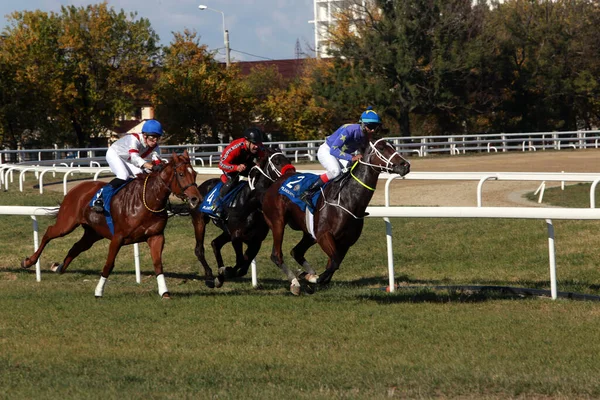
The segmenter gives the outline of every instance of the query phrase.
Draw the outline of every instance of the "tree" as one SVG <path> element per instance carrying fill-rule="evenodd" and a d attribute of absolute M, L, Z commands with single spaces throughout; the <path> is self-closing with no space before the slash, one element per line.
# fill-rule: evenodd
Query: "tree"
<path fill-rule="evenodd" d="M 118 13 L 104 3 L 78 8 L 74 6 L 62 7 L 60 13 L 28 12 L 15 12 L 10 17 L 11 25 L 6 29 L 3 50 L 9 57 L 8 64 L 19 66 L 15 81 L 28 87 L 35 87 L 37 96 L 46 103 L 47 116 L 59 130 L 67 133 L 61 138 L 56 136 L 56 131 L 43 137 L 57 141 L 61 140 L 83 147 L 107 129 L 113 127 L 118 116 L 132 111 L 135 100 L 141 98 L 145 87 L 152 74 L 158 52 L 157 36 L 146 19 L 135 20 L 136 14 L 125 14 L 122 10 Z"/>
<path fill-rule="evenodd" d="M 331 53 L 338 59 L 333 65 L 338 69 L 337 77 L 344 76 L 345 91 L 343 98 L 351 104 L 373 105 L 386 116 L 397 122 L 402 135 L 407 136 L 411 135 L 410 114 L 437 115 L 448 126 L 459 126 L 463 111 L 466 107 L 466 83 L 472 73 L 469 43 L 479 33 L 481 20 L 477 18 L 470 0 L 412 0 L 404 1 L 378 0 L 374 7 L 362 6 L 359 2 L 347 12 L 342 14 L 336 28 L 330 32 L 333 45 Z M 320 94 L 327 96 L 322 90 Z M 335 99 L 338 103 L 343 99 Z"/>
<path fill-rule="evenodd" d="M 230 136 L 239 136 L 250 120 L 251 101 L 247 95 L 248 89 L 239 75 L 239 70 L 233 66 L 227 69 L 221 64 L 215 61 L 214 55 L 208 52 L 206 45 L 200 45 L 195 33 L 186 30 L 182 33 L 175 33 L 173 42 L 164 49 L 164 59 L 160 76 L 154 89 L 153 99 L 156 106 L 156 115 L 167 127 L 170 140 L 176 142 L 217 142 L 217 136 L 220 132 L 226 138 Z"/>
<path fill-rule="evenodd" d="M 300 77 L 293 81 L 285 88 L 277 89 L 267 96 L 267 100 L 262 104 L 263 118 L 274 122 L 282 132 L 283 136 L 297 140 L 320 139 L 331 133 L 331 126 L 332 114 L 329 109 L 320 105 L 318 98 L 313 91 L 312 78 L 314 68 L 318 68 L 318 64 L 311 64 L 309 60 L 305 60 L 304 69 Z"/>

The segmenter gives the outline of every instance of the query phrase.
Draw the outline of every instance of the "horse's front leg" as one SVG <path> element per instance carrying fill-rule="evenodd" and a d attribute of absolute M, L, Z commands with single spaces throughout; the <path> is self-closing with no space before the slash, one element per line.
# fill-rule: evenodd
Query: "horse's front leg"
<path fill-rule="evenodd" d="M 218 275 L 215 279 L 215 287 L 220 288 L 224 284 L 226 277 L 226 268 L 225 268 L 221 252 L 222 247 L 232 239 L 229 234 L 223 231 L 220 235 L 211 242 L 211 246 L 213 250 L 214 255 L 217 262 L 217 273 Z"/>
<path fill-rule="evenodd" d="M 158 286 L 158 293 L 162 298 L 169 299 L 170 295 L 168 290 L 166 284 L 163 272 L 162 258 L 162 254 L 164 246 L 165 239 L 163 234 L 160 234 L 149 237 L 147 241 L 150 251 Z"/>
<path fill-rule="evenodd" d="M 204 269 L 205 277 L 205 283 L 207 287 L 212 288 L 215 286 L 213 272 L 206 260 L 205 255 L 204 244 L 206 225 L 208 222 L 208 218 L 202 213 L 195 211 L 191 212 L 195 235 L 196 242 L 195 249 L 195 254 Z"/>
<path fill-rule="evenodd" d="M 309 233 L 304 233 L 304 234 L 301 240 L 291 251 L 291 255 L 299 265 L 305 269 L 303 271 L 299 271 L 299 276 L 307 281 L 311 283 L 316 283 L 319 277 L 314 269 L 308 262 L 305 257 L 306 251 L 316 243 L 315 239 Z"/>
<path fill-rule="evenodd" d="M 112 239 L 110 243 L 109 248 L 107 259 L 102 271 L 99 281 L 95 290 L 95 296 L 98 298 L 103 296 L 104 289 L 108 278 L 114 267 L 114 263 L 117 255 L 121 247 L 123 242 L 123 238 L 115 235 Z"/>
<path fill-rule="evenodd" d="M 332 276 L 339 267 L 347 252 L 349 247 L 336 243 L 336 242 L 333 236 L 330 232 L 327 232 L 318 238 L 318 242 L 320 246 L 329 258 L 325 271 L 319 276 L 318 283 L 326 286 L 331 280 Z"/>

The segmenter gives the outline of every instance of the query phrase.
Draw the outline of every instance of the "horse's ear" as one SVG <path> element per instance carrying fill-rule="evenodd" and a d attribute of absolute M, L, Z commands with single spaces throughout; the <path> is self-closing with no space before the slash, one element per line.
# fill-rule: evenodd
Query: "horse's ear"
<path fill-rule="evenodd" d="M 185 149 L 182 155 L 183 156 L 186 158 L 189 158 L 189 154 L 187 150 L 188 149 Z"/>

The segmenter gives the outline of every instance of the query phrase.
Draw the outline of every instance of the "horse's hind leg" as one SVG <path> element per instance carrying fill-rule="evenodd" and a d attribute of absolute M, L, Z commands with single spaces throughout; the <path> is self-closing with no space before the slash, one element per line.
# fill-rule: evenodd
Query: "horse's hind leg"
<path fill-rule="evenodd" d="M 215 286 L 213 272 L 207 262 L 205 257 L 204 244 L 206 225 L 208 222 L 208 217 L 199 212 L 192 212 L 192 219 L 194 227 L 196 243 L 195 248 L 195 254 L 204 269 L 205 277 L 205 283 L 207 287 L 212 288 Z"/>
<path fill-rule="evenodd" d="M 72 261 L 76 257 L 83 252 L 91 248 L 93 244 L 102 239 L 103 237 L 97 233 L 89 226 L 84 226 L 84 233 L 80 240 L 74 244 L 61 264 L 57 266 L 53 269 L 55 272 L 64 273 Z"/>
<path fill-rule="evenodd" d="M 306 251 L 316 243 L 315 239 L 309 233 L 304 233 L 304 234 L 300 242 L 292 249 L 290 254 L 294 258 L 296 262 L 304 268 L 304 271 L 299 271 L 300 277 L 306 280 L 311 283 L 316 283 L 319 277 L 314 269 L 308 262 L 305 257 Z"/>
<path fill-rule="evenodd" d="M 66 236 L 80 225 L 76 222 L 75 218 L 66 218 L 67 223 L 64 224 L 65 219 L 60 219 L 60 212 L 54 225 L 48 227 L 43 237 L 37 250 L 29 257 L 25 258 L 21 263 L 21 268 L 29 268 L 37 262 L 45 247 L 50 241 L 56 238 Z"/>
<path fill-rule="evenodd" d="M 271 229 L 273 237 L 273 245 L 271 259 L 284 273 L 290 282 L 290 290 L 292 294 L 299 295 L 301 290 L 301 286 L 297 277 L 294 273 L 292 273 L 283 260 L 282 246 L 285 226 L 285 221 L 282 219 L 272 222 L 268 218 L 267 221 Z"/>

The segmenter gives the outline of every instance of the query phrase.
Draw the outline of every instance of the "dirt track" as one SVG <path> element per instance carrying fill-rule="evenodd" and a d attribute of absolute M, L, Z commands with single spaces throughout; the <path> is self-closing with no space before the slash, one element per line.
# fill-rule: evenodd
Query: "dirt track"
<path fill-rule="evenodd" d="M 491 154 L 458 156 L 441 156 L 429 158 L 411 158 L 411 171 L 416 172 L 570 172 L 600 173 L 600 150 L 564 150 L 560 151 Z M 477 181 L 437 181 L 395 180 L 391 188 L 391 205 L 420 206 L 476 206 Z M 483 206 L 541 206 L 536 202 L 532 202 L 523 198 L 524 194 L 536 190 L 542 182 L 525 182 L 489 181 L 483 185 Z M 384 205 L 384 184 L 381 180 L 371 203 L 371 205 Z M 297 169 L 321 169 L 318 163 L 308 165 L 299 165 Z M 62 191 L 62 184 L 48 185 L 48 189 Z M 198 183 L 213 176 L 199 175 Z M 546 187 L 558 186 L 560 183 L 547 182 Z"/>

